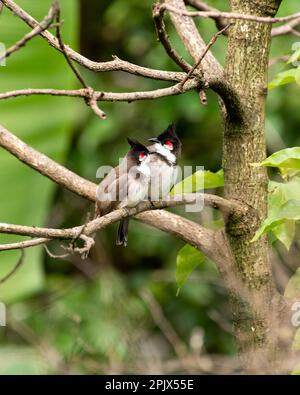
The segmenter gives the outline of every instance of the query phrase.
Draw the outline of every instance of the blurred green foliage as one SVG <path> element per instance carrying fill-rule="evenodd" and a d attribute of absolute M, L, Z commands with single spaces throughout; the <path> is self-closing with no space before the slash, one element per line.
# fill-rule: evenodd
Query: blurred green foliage
<path fill-rule="evenodd" d="M 234 355 L 235 347 L 230 331 L 230 315 L 226 291 L 212 263 L 207 261 L 197 267 L 176 297 L 177 286 L 175 281 L 176 257 L 184 244 L 171 236 L 132 221 L 127 249 L 116 248 L 114 244 L 116 224 L 99 233 L 96 246 L 85 263 L 76 256 L 56 260 L 49 258 L 43 249 L 38 247 L 27 251 L 25 261 L 20 270 L 4 284 L 0 284 L 0 300 L 8 303 L 7 328 L 0 328 L 0 373 L 16 374 L 21 373 L 181 373 L 186 371 L 182 364 L 170 363 L 181 359 L 152 313 L 159 307 L 191 355 Z M 100 121 L 80 99 L 45 97 L 19 98 L 0 103 L 1 123 L 26 142 L 85 177 L 96 182 L 96 169 L 103 164 L 115 165 L 127 151 L 126 135 L 143 141 L 159 133 L 171 122 L 176 122 L 178 133 L 183 143 L 182 165 L 201 165 L 212 173 L 221 169 L 222 129 L 216 95 L 208 91 L 208 106 L 201 106 L 196 92 L 190 92 L 182 96 L 163 98 L 156 101 L 125 103 L 102 103 L 101 107 L 108 115 L 107 121 Z M 152 1 L 92 0 L 61 0 L 63 24 L 62 30 L 65 42 L 93 60 L 110 60 L 112 54 L 141 65 L 169 70 L 178 70 L 157 41 L 151 17 Z M 88 211 L 93 212 L 93 206 L 59 187 L 0 150 L 0 222 L 65 227 L 84 223 Z M 74 88 L 79 87 L 61 55 L 37 36 L 24 48 L 8 58 L 6 67 L 0 67 L 1 91 L 31 87 Z M 269 154 L 289 146 L 300 145 L 299 86 L 286 85 L 271 91 L 268 98 L 266 130 Z M 87 83 L 100 90 L 127 91 L 154 89 L 169 84 L 140 78 L 119 72 L 94 74 L 81 68 Z M 29 30 L 5 8 L 0 18 L 0 39 L 8 47 Z M 287 36 L 273 39 L 271 58 L 290 54 L 295 37 Z M 47 12 L 51 1 L 16 1 L 40 21 Z M 178 208 L 179 213 L 214 228 L 219 226 L 220 219 L 214 210 L 206 209 L 195 217 Z M 8 272 L 18 260 L 18 252 L 0 252 L 0 277 Z M 215 33 L 213 21 L 197 19 L 197 24 L 206 42 Z M 226 38 L 221 36 L 212 49 L 222 64 L 226 53 Z M 165 21 L 172 41 L 185 58 L 190 60 L 170 23 Z M 281 4 L 280 16 L 299 11 L 295 0 Z M 287 67 L 280 61 L 270 68 L 270 80 Z M 150 290 L 157 304 L 152 306 L 143 298 L 142 289 Z M 227 2 L 219 0 L 209 2 L 222 10 L 227 10 Z M 219 177 L 218 183 L 210 185 L 211 191 L 223 192 Z M 56 253 L 63 251 L 58 243 L 51 242 L 49 248 Z M 0 236 L 1 243 L 20 238 Z"/>

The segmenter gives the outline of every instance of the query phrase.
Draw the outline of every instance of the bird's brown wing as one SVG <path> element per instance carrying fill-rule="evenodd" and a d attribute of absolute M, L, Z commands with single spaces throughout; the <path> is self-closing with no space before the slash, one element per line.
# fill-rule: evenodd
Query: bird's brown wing
<path fill-rule="evenodd" d="M 109 172 L 105 178 L 102 181 L 97 188 L 96 199 L 96 216 L 102 216 L 110 212 L 116 208 L 118 204 L 118 187 L 120 168 L 117 166 Z"/>

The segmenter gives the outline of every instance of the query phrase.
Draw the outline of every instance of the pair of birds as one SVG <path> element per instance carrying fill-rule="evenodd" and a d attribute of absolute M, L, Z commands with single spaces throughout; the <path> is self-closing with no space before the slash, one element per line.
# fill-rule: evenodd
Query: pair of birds
<path fill-rule="evenodd" d="M 102 216 L 116 209 L 137 206 L 142 200 L 156 201 L 161 199 L 168 194 L 170 190 L 176 181 L 177 175 L 177 161 L 181 152 L 181 143 L 175 132 L 174 125 L 169 125 L 159 136 L 149 139 L 153 144 L 147 147 L 136 140 L 127 139 L 131 148 L 120 164 L 120 165 L 111 170 L 99 185 L 97 189 L 96 208 L 96 216 Z M 126 246 L 128 239 L 128 232 L 129 218 L 126 217 L 120 221 L 117 236 L 116 244 Z"/>

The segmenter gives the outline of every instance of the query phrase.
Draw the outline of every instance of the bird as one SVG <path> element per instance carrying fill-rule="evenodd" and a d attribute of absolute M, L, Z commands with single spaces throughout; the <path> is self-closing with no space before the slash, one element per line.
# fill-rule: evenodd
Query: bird
<path fill-rule="evenodd" d="M 162 199 L 169 193 L 176 181 L 178 172 L 177 162 L 181 154 L 181 142 L 176 134 L 174 124 L 170 124 L 159 136 L 147 140 L 155 143 L 147 147 L 150 153 L 150 180 L 148 192 L 148 200 L 155 201 Z"/>
<path fill-rule="evenodd" d="M 114 210 L 121 208 L 129 208 L 137 206 L 144 199 L 148 192 L 150 180 L 150 170 L 149 166 L 150 154 L 146 146 L 134 139 L 126 138 L 131 148 L 118 166 L 111 170 L 101 182 L 97 188 L 96 199 L 96 216 L 102 216 L 107 214 Z M 117 235 L 116 244 L 127 246 L 129 218 L 124 218 L 120 223 Z"/>
<path fill-rule="evenodd" d="M 151 202 L 158 201 L 163 198 L 169 193 L 177 178 L 177 161 L 181 153 L 181 142 L 176 134 L 174 125 L 170 124 L 159 136 L 147 140 L 155 144 L 147 146 L 150 156 L 149 168 L 150 170 L 150 180 L 145 198 Z M 120 221 L 117 244 L 125 246 L 127 245 L 127 237 L 129 218 L 127 217 Z"/>

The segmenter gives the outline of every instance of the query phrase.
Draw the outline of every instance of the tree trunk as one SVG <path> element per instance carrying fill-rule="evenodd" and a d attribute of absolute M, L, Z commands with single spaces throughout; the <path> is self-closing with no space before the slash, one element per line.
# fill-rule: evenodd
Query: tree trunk
<path fill-rule="evenodd" d="M 225 229 L 232 252 L 235 268 L 236 276 L 244 285 L 246 292 L 239 295 L 231 286 L 231 304 L 233 313 L 234 331 L 244 369 L 248 373 L 275 373 L 276 347 L 276 318 L 273 313 L 276 296 L 268 254 L 268 246 L 265 236 L 253 244 L 251 240 L 261 221 L 265 218 L 267 211 L 267 192 L 268 180 L 265 168 L 254 167 L 250 164 L 264 160 L 266 154 L 265 139 L 265 104 L 267 92 L 267 78 L 271 25 L 249 21 L 237 21 L 230 29 L 225 74 L 227 80 L 240 99 L 242 111 L 242 117 L 226 117 L 225 121 L 223 151 L 223 165 L 225 177 L 225 197 L 229 199 L 236 199 L 249 205 L 253 208 L 246 218 L 230 218 Z M 279 6 L 280 1 L 258 0 L 230 0 L 232 12 L 264 16 L 274 16 Z"/>

